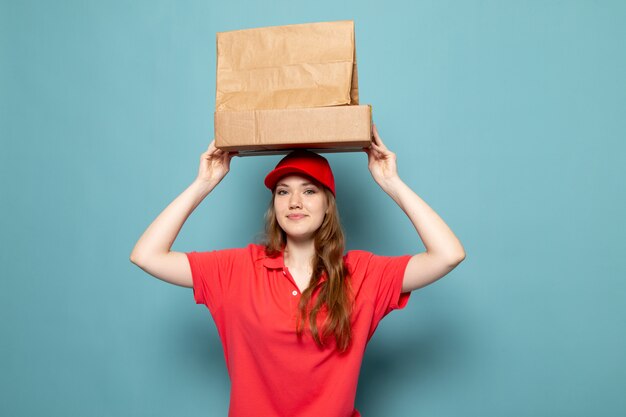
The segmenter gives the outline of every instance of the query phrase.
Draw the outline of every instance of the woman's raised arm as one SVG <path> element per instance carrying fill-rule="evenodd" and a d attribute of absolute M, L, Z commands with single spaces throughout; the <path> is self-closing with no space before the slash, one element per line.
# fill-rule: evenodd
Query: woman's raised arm
<path fill-rule="evenodd" d="M 465 259 L 465 251 L 460 241 L 437 213 L 401 180 L 397 172 L 396 155 L 387 149 L 374 126 L 373 131 L 373 140 L 371 148 L 365 150 L 368 155 L 368 167 L 374 179 L 379 185 L 401 208 L 406 213 L 424 244 L 426 251 L 413 256 L 407 266 L 403 281 L 402 292 L 409 292 L 430 284 L 444 276 Z"/>
<path fill-rule="evenodd" d="M 157 278 L 173 284 L 188 287 L 193 287 L 191 272 L 185 253 L 170 251 L 170 249 L 184 223 L 192 212 L 217 185 L 229 171 L 232 154 L 216 149 L 213 141 L 209 146 L 208 150 L 201 155 L 198 176 L 191 185 L 164 209 L 145 231 L 137 242 L 130 256 L 130 261 Z"/>

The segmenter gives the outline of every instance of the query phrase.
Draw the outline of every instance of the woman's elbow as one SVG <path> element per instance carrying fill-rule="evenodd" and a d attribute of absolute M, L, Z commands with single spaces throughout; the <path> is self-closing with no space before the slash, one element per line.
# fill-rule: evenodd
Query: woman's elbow
<path fill-rule="evenodd" d="M 465 251 L 464 250 L 460 252 L 451 256 L 450 255 L 449 261 L 450 267 L 454 268 L 460 264 L 466 257 Z"/>
<path fill-rule="evenodd" d="M 130 261 L 130 262 L 138 266 L 140 266 L 141 261 L 142 263 L 140 255 L 134 251 L 132 252 L 131 253 L 129 257 Z"/>

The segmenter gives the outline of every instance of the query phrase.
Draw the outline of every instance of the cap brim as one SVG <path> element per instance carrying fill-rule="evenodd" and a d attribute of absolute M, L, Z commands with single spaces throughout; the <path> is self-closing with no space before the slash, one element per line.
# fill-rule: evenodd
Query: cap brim
<path fill-rule="evenodd" d="M 285 176 L 293 174 L 298 174 L 303 175 L 309 178 L 313 178 L 310 174 L 303 170 L 295 167 L 286 166 L 277 168 L 270 172 L 266 177 L 264 182 L 267 188 L 271 190 L 275 188 L 276 184 L 279 180 Z"/>

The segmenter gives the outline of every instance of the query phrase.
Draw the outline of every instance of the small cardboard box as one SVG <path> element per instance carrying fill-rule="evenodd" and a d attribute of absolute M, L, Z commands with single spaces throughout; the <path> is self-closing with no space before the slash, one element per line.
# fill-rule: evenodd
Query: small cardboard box
<path fill-rule="evenodd" d="M 222 150 L 252 152 L 305 147 L 309 148 L 353 150 L 369 146 L 371 139 L 371 107 L 359 106 L 358 85 L 353 21 L 339 21 L 231 31 L 217 34 L 217 66 L 215 132 L 216 146 Z"/>

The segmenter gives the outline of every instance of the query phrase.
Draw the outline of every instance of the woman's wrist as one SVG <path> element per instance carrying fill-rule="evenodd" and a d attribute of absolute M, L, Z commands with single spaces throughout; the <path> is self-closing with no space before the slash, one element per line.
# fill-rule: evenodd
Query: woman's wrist
<path fill-rule="evenodd" d="M 217 185 L 209 181 L 196 178 L 192 183 L 189 188 L 193 189 L 196 192 L 203 198 L 207 196 L 215 187 Z"/>
<path fill-rule="evenodd" d="M 393 198 L 398 194 L 401 189 L 405 184 L 398 175 L 396 175 L 390 178 L 382 180 L 379 185 L 383 190 Z"/>

